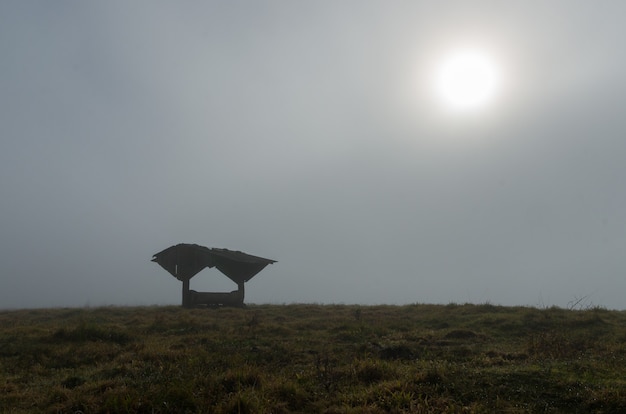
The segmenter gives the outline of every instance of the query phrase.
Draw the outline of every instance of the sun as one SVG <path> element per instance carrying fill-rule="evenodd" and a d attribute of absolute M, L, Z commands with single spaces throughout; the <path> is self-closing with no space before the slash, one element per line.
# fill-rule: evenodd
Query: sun
<path fill-rule="evenodd" d="M 434 79 L 435 95 L 445 109 L 456 112 L 468 113 L 483 109 L 492 103 L 498 92 L 500 85 L 500 71 L 495 61 L 487 52 L 474 48 L 463 48 L 452 51 L 443 58 L 435 71 Z"/>

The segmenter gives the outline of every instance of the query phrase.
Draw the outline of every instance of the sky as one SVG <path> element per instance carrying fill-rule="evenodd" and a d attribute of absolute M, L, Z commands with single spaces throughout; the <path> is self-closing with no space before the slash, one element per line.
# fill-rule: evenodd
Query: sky
<path fill-rule="evenodd" d="M 0 2 L 0 309 L 181 304 L 181 283 L 150 260 L 155 253 L 180 242 L 230 249 L 277 260 L 246 284 L 246 303 L 332 303 L 336 304 L 485 303 L 510 306 L 602 307 L 626 310 L 626 185 L 626 48 L 625 1 L 533 0 L 522 2 L 480 1 L 178 1 L 32 1 Z M 444 54 L 466 44 L 489 52 L 502 76 L 497 96 L 481 110 L 463 114 L 444 109 L 433 93 L 432 75 Z M 206 269 L 190 281 L 192 290 L 229 291 L 237 287 L 215 269 Z"/>

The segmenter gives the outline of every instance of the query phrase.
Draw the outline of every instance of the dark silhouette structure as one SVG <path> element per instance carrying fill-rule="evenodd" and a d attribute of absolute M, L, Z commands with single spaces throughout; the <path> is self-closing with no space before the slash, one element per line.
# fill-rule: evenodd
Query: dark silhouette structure
<path fill-rule="evenodd" d="M 251 255 L 238 251 L 216 248 L 209 248 L 195 244 L 178 244 L 153 255 L 152 261 L 158 264 L 183 283 L 182 298 L 182 307 L 192 307 L 200 305 L 213 306 L 244 306 L 244 283 L 251 279 L 268 265 L 276 262 L 276 261 Z M 211 268 L 215 267 L 230 279 L 237 284 L 238 289 L 231 292 L 197 292 L 189 288 L 190 279 L 206 267 Z"/>

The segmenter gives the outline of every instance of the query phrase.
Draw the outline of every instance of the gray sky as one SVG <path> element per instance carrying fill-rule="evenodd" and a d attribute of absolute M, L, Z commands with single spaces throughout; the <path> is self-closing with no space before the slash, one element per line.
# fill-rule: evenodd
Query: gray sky
<path fill-rule="evenodd" d="M 233 249 L 277 260 L 247 284 L 247 303 L 489 303 L 506 305 L 561 306 L 589 294 L 586 303 L 625 310 L 626 236 L 626 48 L 625 1 L 563 1 L 508 2 L 264 1 L 179 2 L 141 1 L 3 1 L 0 5 L 0 308 L 179 304 L 181 284 L 149 259 L 158 251 L 181 242 Z M 447 49 L 469 42 L 487 49 L 502 71 L 503 85 L 491 106 L 469 116 L 442 111 L 425 80 Z M 195 290 L 232 290 L 235 285 L 214 269 L 203 271 L 190 282 Z"/>

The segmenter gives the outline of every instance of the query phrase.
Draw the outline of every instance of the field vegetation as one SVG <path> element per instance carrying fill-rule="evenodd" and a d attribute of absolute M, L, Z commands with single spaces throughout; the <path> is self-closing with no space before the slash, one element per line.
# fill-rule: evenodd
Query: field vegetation
<path fill-rule="evenodd" d="M 381 412 L 404 413 L 626 413 L 626 313 L 599 308 L 577 309 L 456 305 L 363 306 L 296 304 L 292 305 L 251 305 L 244 309 L 228 308 L 185 309 L 178 307 L 118 307 L 0 311 L 0 413 L 376 413 Z"/>

